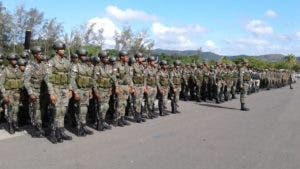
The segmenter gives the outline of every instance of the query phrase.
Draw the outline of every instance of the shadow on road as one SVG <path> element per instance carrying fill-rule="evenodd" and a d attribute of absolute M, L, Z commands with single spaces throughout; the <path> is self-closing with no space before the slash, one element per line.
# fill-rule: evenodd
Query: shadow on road
<path fill-rule="evenodd" d="M 227 107 L 223 106 L 214 104 L 200 103 L 195 103 L 202 106 L 217 108 L 228 109 L 232 110 L 236 110 L 240 111 L 241 110 L 237 108 Z"/>

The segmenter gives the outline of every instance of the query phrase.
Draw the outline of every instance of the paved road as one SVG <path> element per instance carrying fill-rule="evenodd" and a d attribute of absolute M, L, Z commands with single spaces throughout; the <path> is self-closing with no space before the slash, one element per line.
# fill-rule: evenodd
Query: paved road
<path fill-rule="evenodd" d="M 300 84 L 296 84 L 293 90 L 285 88 L 262 92 L 248 97 L 247 102 L 252 111 L 246 112 L 238 111 L 239 103 L 238 99 L 219 105 L 207 103 L 181 102 L 183 113 L 169 116 L 149 121 L 143 124 L 136 124 L 122 128 L 116 128 L 107 132 L 99 132 L 87 138 L 78 138 L 74 136 L 74 141 L 53 145 L 45 139 L 30 138 L 26 133 L 19 133 L 18 136 L 9 137 L 0 130 L 0 169 L 26 169 L 30 168 L 39 169 L 79 169 L 83 168 L 90 169 L 187 169 L 300 169 L 300 163 Z"/>

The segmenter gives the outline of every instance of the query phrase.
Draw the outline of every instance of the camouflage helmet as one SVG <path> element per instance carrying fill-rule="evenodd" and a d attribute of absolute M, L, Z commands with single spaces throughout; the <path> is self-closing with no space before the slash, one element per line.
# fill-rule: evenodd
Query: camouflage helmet
<path fill-rule="evenodd" d="M 119 57 L 126 56 L 128 55 L 128 52 L 124 50 L 123 50 L 119 52 Z"/>
<path fill-rule="evenodd" d="M 93 56 L 92 59 L 93 62 L 96 63 L 100 63 L 100 58 L 97 56 Z"/>
<path fill-rule="evenodd" d="M 78 57 L 78 55 L 76 53 L 72 53 L 71 56 L 72 59 L 77 59 Z"/>
<path fill-rule="evenodd" d="M 55 50 L 65 50 L 66 49 L 66 45 L 62 42 L 60 41 L 56 41 L 55 43 L 54 41 L 53 48 Z"/>
<path fill-rule="evenodd" d="M 167 61 L 166 60 L 162 60 L 160 63 L 160 65 L 167 65 Z"/>
<path fill-rule="evenodd" d="M 215 69 L 215 66 L 214 65 L 210 65 L 210 69 L 213 70 Z"/>
<path fill-rule="evenodd" d="M 134 57 L 130 57 L 128 62 L 130 66 L 131 65 L 134 64 L 136 61 Z"/>
<path fill-rule="evenodd" d="M 116 62 L 116 57 L 110 57 L 109 60 L 110 63 L 113 64 Z"/>
<path fill-rule="evenodd" d="M 179 66 L 181 64 L 180 60 L 175 60 L 174 62 L 174 66 Z"/>
<path fill-rule="evenodd" d="M 83 48 L 80 48 L 76 50 L 76 54 L 80 57 L 81 56 L 87 56 L 88 54 L 87 50 Z"/>
<path fill-rule="evenodd" d="M 19 56 L 22 58 L 27 59 L 31 56 L 30 55 L 29 51 L 23 51 L 21 55 Z"/>
<path fill-rule="evenodd" d="M 12 53 L 7 56 L 7 60 L 18 60 L 19 57 L 16 55 L 18 54 Z"/>
<path fill-rule="evenodd" d="M 42 55 L 42 56 L 41 60 L 44 61 L 48 61 L 49 57 L 46 55 Z"/>
<path fill-rule="evenodd" d="M 103 50 L 104 51 L 99 52 L 98 56 L 99 58 L 108 57 L 108 55 L 107 51 Z"/>
<path fill-rule="evenodd" d="M 41 46 L 34 46 L 31 48 L 31 52 L 34 56 L 34 54 L 38 54 L 38 53 L 42 52 L 42 50 Z"/>
<path fill-rule="evenodd" d="M 191 67 L 195 68 L 193 67 L 196 67 L 196 65 L 197 64 L 193 63 L 192 62 Z"/>
<path fill-rule="evenodd" d="M 0 64 L 2 64 L 4 60 L 4 57 L 2 53 L 0 53 Z"/>
<path fill-rule="evenodd" d="M 143 56 L 144 55 L 140 52 L 138 52 L 133 56 L 136 58 L 142 58 Z"/>
<path fill-rule="evenodd" d="M 155 57 L 153 56 L 151 56 L 147 58 L 147 60 L 148 62 L 155 61 Z"/>
<path fill-rule="evenodd" d="M 27 62 L 27 60 L 22 58 L 18 59 L 17 65 L 18 64 L 20 66 L 26 66 Z"/>
<path fill-rule="evenodd" d="M 188 63 L 185 64 L 186 67 L 190 67 L 190 64 Z"/>

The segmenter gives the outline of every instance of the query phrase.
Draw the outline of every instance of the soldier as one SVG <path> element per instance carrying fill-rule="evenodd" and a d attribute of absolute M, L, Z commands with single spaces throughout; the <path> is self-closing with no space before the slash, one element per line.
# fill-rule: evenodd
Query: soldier
<path fill-rule="evenodd" d="M 76 64 L 72 65 L 70 82 L 72 86 L 73 94 L 74 99 L 75 97 L 75 112 L 74 112 L 76 123 L 76 132 L 77 136 L 82 136 L 89 135 L 93 134 L 93 132 L 87 128 L 86 124 L 87 118 L 88 109 L 90 100 L 92 97 L 92 88 L 94 84 L 93 75 L 93 67 L 87 56 L 88 55 L 87 51 L 83 48 L 79 48 L 76 52 L 79 58 L 79 62 Z M 78 95 L 80 99 L 81 100 L 76 100 L 76 95 Z"/>
<path fill-rule="evenodd" d="M 99 64 L 94 67 L 94 72 L 93 77 L 95 81 L 93 89 L 94 93 L 94 98 L 96 102 L 96 104 L 94 105 L 97 110 L 98 111 L 94 112 L 99 114 L 96 114 L 96 128 L 98 131 L 102 131 L 106 129 L 111 129 L 111 126 L 110 126 L 105 122 L 107 113 L 108 113 L 109 107 L 109 101 L 111 94 L 115 78 L 113 70 L 111 66 L 109 66 L 109 62 L 107 52 L 103 51 L 99 53 L 98 58 L 100 57 L 100 64 Z"/>
<path fill-rule="evenodd" d="M 171 69 L 170 76 L 170 83 L 171 101 L 171 112 L 174 113 L 180 113 L 180 111 L 178 111 L 178 107 L 179 95 L 181 87 L 181 80 L 182 76 L 181 71 L 179 65 L 180 67 L 181 62 L 179 60 L 175 60 L 177 61 L 174 61 L 174 67 L 172 71 Z"/>
<path fill-rule="evenodd" d="M 51 131 L 49 136 L 49 140 L 54 144 L 63 142 L 63 140 L 70 140 L 73 138 L 64 133 L 64 121 L 65 115 L 67 111 L 68 102 L 72 94 L 72 87 L 70 81 L 70 73 L 71 65 L 69 60 L 65 58 L 64 54 L 65 50 L 65 44 L 59 41 L 54 43 L 53 48 L 55 50 L 55 54 L 53 58 L 49 60 L 46 74 L 45 79 L 50 97 L 49 109 L 53 118 L 51 126 Z M 80 100 L 80 96 L 76 94 L 75 97 L 76 100 Z"/>
<path fill-rule="evenodd" d="M 118 97 L 118 101 L 116 113 L 117 115 L 115 121 L 117 121 L 118 126 L 130 125 L 130 123 L 125 120 L 125 111 L 127 104 L 127 100 L 130 94 L 134 93 L 133 83 L 132 80 L 132 76 L 128 63 L 128 53 L 125 51 L 120 51 L 119 54 L 119 62 L 116 63 L 116 75 L 117 79 L 116 84 L 116 88 L 115 92 Z"/>
<path fill-rule="evenodd" d="M 160 68 L 157 74 L 158 78 L 157 87 L 158 96 L 158 100 L 159 112 L 160 116 L 164 116 L 169 114 L 165 111 L 166 107 L 168 91 L 170 85 L 169 82 L 169 74 L 167 70 L 167 62 L 164 60 L 163 59 L 160 63 Z"/>
<path fill-rule="evenodd" d="M 7 57 L 8 62 L 9 60 L 9 65 L 2 70 L 2 74 L 0 78 L 0 81 L 1 95 L 3 99 L 4 111 L 5 117 L 8 124 L 8 130 L 10 134 L 14 134 L 16 130 L 17 131 L 21 131 L 18 125 L 18 117 L 20 102 L 20 91 L 23 86 L 23 73 L 19 68 L 17 65 L 18 56 L 16 54 L 12 53 Z"/>
<path fill-rule="evenodd" d="M 35 136 L 37 137 L 41 137 L 45 135 L 45 133 L 43 129 L 42 128 L 42 114 L 43 114 L 40 103 L 41 97 L 41 87 L 45 77 L 47 68 L 45 62 L 42 62 L 42 51 L 40 46 L 34 46 L 31 50 L 31 52 L 33 56 L 33 60 L 29 61 L 25 70 L 24 77 L 24 85 L 28 93 L 29 97 L 29 114 L 31 122 L 31 124 L 35 129 Z"/>
<path fill-rule="evenodd" d="M 197 66 L 197 68 L 194 72 L 194 76 L 193 77 L 195 82 L 196 88 L 196 101 L 200 102 L 202 98 L 201 99 L 202 87 L 204 79 L 203 65 L 199 63 Z"/>
<path fill-rule="evenodd" d="M 249 82 L 251 78 L 250 72 L 249 72 L 247 67 L 249 64 L 248 65 L 248 60 L 244 58 L 242 63 L 242 67 L 240 67 L 239 72 L 239 78 L 241 91 L 240 92 L 240 96 L 241 110 L 244 111 L 249 111 L 249 107 L 248 109 L 245 105 L 245 97 L 247 93 L 247 91 L 249 87 Z"/>
<path fill-rule="evenodd" d="M 145 104 L 146 112 L 148 113 L 147 115 L 149 119 L 156 118 L 158 117 L 157 114 L 156 112 L 155 114 L 154 103 L 156 99 L 157 91 L 157 85 L 158 79 L 157 74 L 156 61 L 154 56 L 150 56 L 147 60 L 147 67 L 145 70 L 146 84 L 146 88 L 144 92 L 145 100 Z"/>
<path fill-rule="evenodd" d="M 184 100 L 185 101 L 189 100 L 189 82 L 188 84 L 189 80 L 191 71 L 190 66 L 190 64 L 186 64 L 183 68 L 182 75 L 182 81 L 181 88 L 182 88 L 181 90 L 182 96 Z"/>
<path fill-rule="evenodd" d="M 135 117 L 135 121 L 139 123 L 141 122 L 145 122 L 145 120 L 142 116 L 142 106 L 144 91 L 146 90 L 145 85 L 146 87 L 146 79 L 144 69 L 143 61 L 143 57 L 142 53 L 138 52 L 139 53 L 136 53 L 134 57 L 135 57 L 136 63 L 132 65 L 133 71 L 133 76 L 132 78 L 134 86 L 134 94 L 132 95 L 133 97 L 134 105 Z"/>

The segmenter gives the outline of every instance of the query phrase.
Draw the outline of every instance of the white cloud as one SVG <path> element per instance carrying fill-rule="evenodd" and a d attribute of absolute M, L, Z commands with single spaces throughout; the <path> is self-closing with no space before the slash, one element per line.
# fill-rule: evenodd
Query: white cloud
<path fill-rule="evenodd" d="M 119 21 L 123 22 L 134 21 L 153 21 L 157 20 L 155 16 L 150 14 L 145 13 L 147 12 L 137 10 L 129 9 L 127 9 L 123 10 L 115 6 L 107 6 L 106 9 L 106 13 L 110 16 L 118 20 Z"/>
<path fill-rule="evenodd" d="M 111 19 L 105 17 L 103 18 L 96 17 L 91 19 L 90 19 L 87 24 L 87 26 L 94 24 L 94 31 L 98 30 L 103 29 L 103 35 L 105 39 L 105 45 L 110 47 L 114 45 L 115 45 L 114 38 L 115 32 L 119 32 L 120 30 L 116 25 Z"/>
<path fill-rule="evenodd" d="M 194 38 L 202 34 L 205 30 L 204 28 L 199 25 L 197 25 L 182 27 L 167 26 L 163 24 L 158 22 L 154 22 L 152 25 L 152 31 L 155 41 L 155 47 L 162 48 L 180 50 L 193 49 L 197 48 L 197 44 L 193 41 Z"/>
<path fill-rule="evenodd" d="M 219 52 L 217 47 L 214 41 L 210 40 L 206 40 L 208 41 L 205 41 L 203 48 L 204 46 L 204 50 L 210 51 L 213 52 Z"/>
<path fill-rule="evenodd" d="M 260 20 L 253 20 L 249 22 L 246 26 L 246 30 L 248 30 L 248 31 L 257 35 L 268 35 L 273 34 L 273 29 L 272 27 L 267 25 L 263 22 Z"/>
<path fill-rule="evenodd" d="M 299 31 L 297 32 L 296 33 L 296 37 L 300 39 L 300 31 Z"/>
<path fill-rule="evenodd" d="M 272 10 L 269 10 L 265 12 L 265 16 L 269 17 L 270 18 L 276 18 L 278 16 L 276 12 Z"/>

